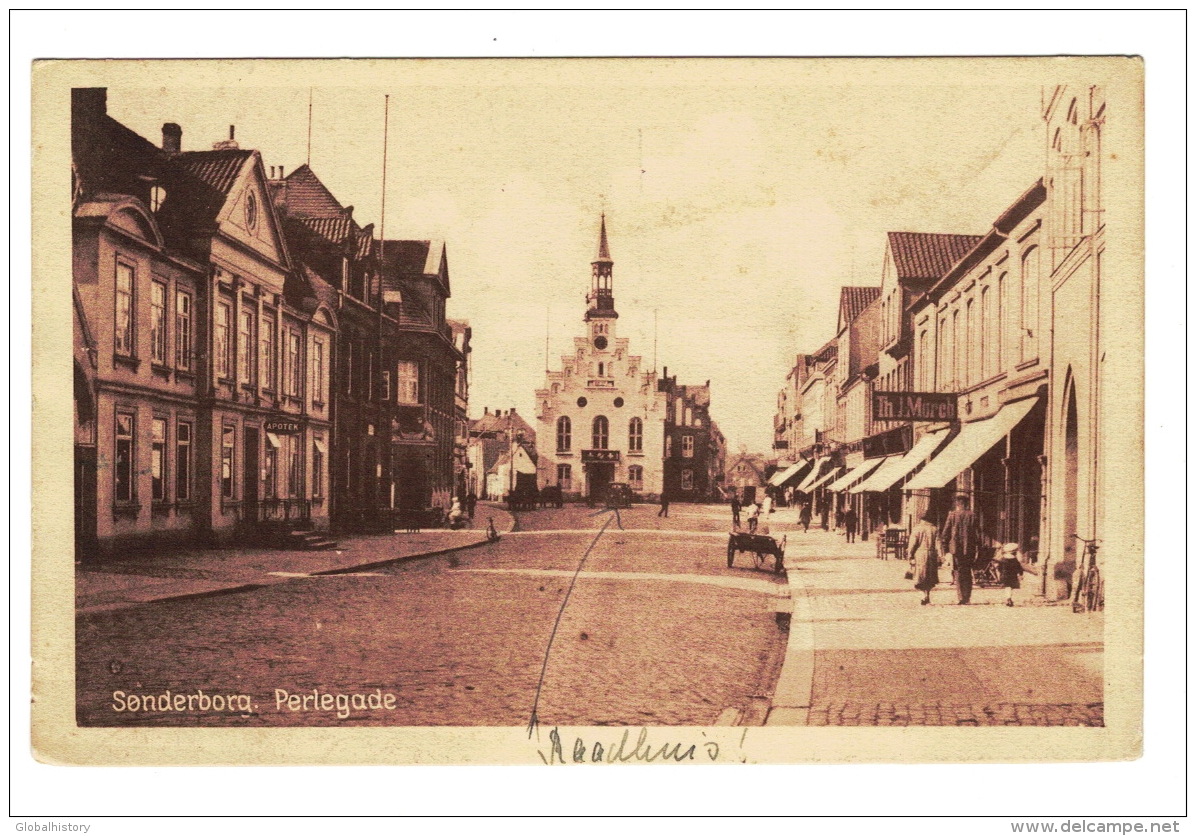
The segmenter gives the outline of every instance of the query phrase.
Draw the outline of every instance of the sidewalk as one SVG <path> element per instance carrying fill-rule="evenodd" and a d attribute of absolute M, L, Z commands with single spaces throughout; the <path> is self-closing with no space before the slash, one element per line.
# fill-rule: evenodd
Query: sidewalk
<path fill-rule="evenodd" d="M 76 566 L 76 612 L 81 615 L 117 610 L 148 603 L 250 590 L 300 577 L 360 571 L 391 563 L 485 544 L 487 521 L 491 516 L 500 535 L 514 530 L 514 519 L 501 505 L 479 502 L 472 528 L 455 531 L 444 529 L 338 538 L 341 545 L 335 550 L 311 551 L 258 548 L 188 550 L 157 554 L 140 554 L 127 558 L 107 561 L 99 565 Z"/>
<path fill-rule="evenodd" d="M 954 586 L 944 583 L 931 593 L 932 605 L 919 606 L 920 595 L 904 577 L 906 562 L 876 560 L 874 542 L 845 544 L 843 536 L 812 529 L 809 533 L 789 532 L 786 560 L 793 607 L 787 651 L 767 723 L 781 725 L 1101 725 L 1103 721 L 1103 613 L 1075 614 L 1067 603 L 1048 602 L 1035 594 L 1034 576 L 1027 575 L 1022 589 L 1014 592 L 1015 607 L 1005 607 L 1003 589 L 974 589 L 971 606 L 957 606 Z"/>

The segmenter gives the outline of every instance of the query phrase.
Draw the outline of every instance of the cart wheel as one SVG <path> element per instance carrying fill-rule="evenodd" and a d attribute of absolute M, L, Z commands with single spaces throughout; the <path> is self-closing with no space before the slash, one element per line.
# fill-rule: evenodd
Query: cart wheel
<path fill-rule="evenodd" d="M 775 574 L 780 575 L 784 573 L 784 556 L 783 552 L 780 552 L 775 555 Z"/>
<path fill-rule="evenodd" d="M 753 554 L 755 565 L 757 569 L 761 568 L 764 564 L 765 558 L 764 554 L 760 552 L 754 552 Z"/>
<path fill-rule="evenodd" d="M 735 552 L 734 547 L 729 544 L 727 550 L 727 565 L 730 569 L 733 565 L 733 560 Z"/>

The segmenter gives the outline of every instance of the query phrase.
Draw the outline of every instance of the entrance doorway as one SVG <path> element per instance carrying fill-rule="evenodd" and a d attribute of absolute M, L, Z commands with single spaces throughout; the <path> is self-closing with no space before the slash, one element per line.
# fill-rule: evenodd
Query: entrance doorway
<path fill-rule="evenodd" d="M 1065 437 L 1063 487 L 1063 562 L 1069 567 L 1076 566 L 1076 539 L 1078 520 L 1078 468 L 1079 462 L 1078 439 L 1078 420 L 1074 381 L 1069 378 L 1065 391 Z"/>
<path fill-rule="evenodd" d="M 610 463 L 586 463 L 587 499 L 592 502 L 606 502 L 609 486 L 614 476 L 614 465 Z"/>
<path fill-rule="evenodd" d="M 258 519 L 259 485 L 259 429 L 252 427 L 246 426 L 244 430 L 243 471 L 242 485 L 243 489 L 242 518 L 243 522 L 256 523 Z"/>
<path fill-rule="evenodd" d="M 75 511 L 75 544 L 76 560 L 82 561 L 94 556 L 97 536 L 97 456 L 95 447 L 87 445 L 75 445 L 75 470 L 74 489 Z"/>

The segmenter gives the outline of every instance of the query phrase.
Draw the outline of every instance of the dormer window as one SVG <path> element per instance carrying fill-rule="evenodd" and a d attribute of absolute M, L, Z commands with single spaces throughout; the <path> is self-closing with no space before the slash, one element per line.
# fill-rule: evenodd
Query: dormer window
<path fill-rule="evenodd" d="M 155 213 L 159 211 L 166 198 L 166 190 L 162 187 L 158 185 L 154 185 L 150 191 L 150 210 Z"/>

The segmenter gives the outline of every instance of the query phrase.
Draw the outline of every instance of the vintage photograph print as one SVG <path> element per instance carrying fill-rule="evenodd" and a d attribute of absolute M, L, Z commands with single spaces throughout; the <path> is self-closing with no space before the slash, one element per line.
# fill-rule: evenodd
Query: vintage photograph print
<path fill-rule="evenodd" d="M 35 68 L 35 750 L 44 761 L 80 763 L 543 763 L 1065 760 L 1133 758 L 1141 749 L 1143 331 L 1142 62 L 1132 59 L 647 59 L 46 62 Z"/>

